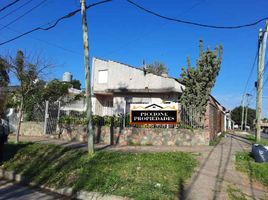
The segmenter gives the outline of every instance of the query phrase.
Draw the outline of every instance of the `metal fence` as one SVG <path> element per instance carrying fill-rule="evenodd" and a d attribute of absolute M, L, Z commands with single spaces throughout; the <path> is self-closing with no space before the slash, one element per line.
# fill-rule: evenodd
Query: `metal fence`
<path fill-rule="evenodd" d="M 84 112 L 69 110 L 62 110 L 63 107 L 59 101 L 53 102 L 46 101 L 34 106 L 30 115 L 30 117 L 26 117 L 22 120 L 26 121 L 28 120 L 30 121 L 43 122 L 44 126 L 43 131 L 44 134 L 58 134 L 62 125 L 87 125 L 86 117 L 86 113 Z M 163 124 L 130 124 L 130 115 L 124 115 L 122 114 L 114 116 L 101 116 L 93 115 L 93 125 L 98 127 L 105 126 L 110 126 L 123 128 L 127 127 L 146 128 L 189 128 L 193 129 L 204 128 L 204 119 L 196 110 L 192 108 L 188 108 L 180 107 L 178 114 L 178 123 L 169 125 Z M 211 115 L 213 119 L 215 115 Z M 12 119 L 9 120 L 12 121 Z"/>
<path fill-rule="evenodd" d="M 53 102 L 46 101 L 45 112 L 44 129 L 44 134 L 52 134 L 57 132 L 59 128 L 58 126 L 58 122 L 60 117 L 60 103 L 59 101 Z"/>
<path fill-rule="evenodd" d="M 181 106 L 181 108 L 179 114 L 180 120 L 180 124 L 183 128 L 183 126 L 196 129 L 199 128 L 204 128 L 204 120 L 205 116 L 199 112 L 194 108 L 188 108 Z"/>
<path fill-rule="evenodd" d="M 93 125 L 96 126 L 111 126 L 125 128 L 125 127 L 148 128 L 194 128 L 192 129 L 204 128 L 204 117 L 200 114 L 194 109 L 185 108 L 181 108 L 178 113 L 178 123 L 176 124 L 169 124 L 171 125 L 163 124 L 130 124 L 130 115 L 123 115 L 123 114 L 112 116 L 101 116 L 93 115 Z M 68 111 L 60 111 L 60 117 L 59 115 L 60 124 L 73 124 L 82 125 L 87 123 L 86 118 L 86 113 L 84 112 Z"/>

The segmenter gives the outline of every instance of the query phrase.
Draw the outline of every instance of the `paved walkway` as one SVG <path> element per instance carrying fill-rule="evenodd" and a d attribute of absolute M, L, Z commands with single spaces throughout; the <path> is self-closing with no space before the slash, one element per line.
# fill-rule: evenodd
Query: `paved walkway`
<path fill-rule="evenodd" d="M 202 153 L 202 161 L 200 167 L 196 172 L 190 181 L 186 184 L 185 191 L 183 195 L 183 199 L 196 200 L 223 200 L 228 199 L 228 195 L 226 191 L 228 185 L 236 188 L 249 195 L 254 199 L 260 199 L 258 198 L 268 199 L 264 197 L 268 192 L 267 188 L 264 188 L 258 184 L 248 178 L 244 173 L 238 172 L 235 168 L 235 153 L 238 151 L 245 151 L 249 152 L 251 145 L 248 141 L 239 136 L 233 135 L 227 135 L 225 139 L 224 137 L 219 144 L 206 153 Z"/>
<path fill-rule="evenodd" d="M 53 193 L 43 190 L 34 188 L 35 189 L 32 188 L 20 185 L 13 182 L 1 179 L 0 180 L 0 200 L 58 200 L 56 199 L 66 200 L 71 199 L 66 197 Z"/>

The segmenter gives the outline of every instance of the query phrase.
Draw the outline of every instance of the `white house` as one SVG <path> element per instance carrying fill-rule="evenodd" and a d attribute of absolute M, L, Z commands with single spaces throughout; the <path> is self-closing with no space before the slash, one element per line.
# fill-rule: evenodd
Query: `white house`
<path fill-rule="evenodd" d="M 129 112 L 130 103 L 150 103 L 177 102 L 184 86 L 175 79 L 171 78 L 166 75 L 161 76 L 152 74 L 141 68 L 136 68 L 128 65 L 113 61 L 93 58 L 92 69 L 92 76 L 93 106 L 93 113 L 99 115 L 103 116 L 105 115 L 124 114 Z"/>

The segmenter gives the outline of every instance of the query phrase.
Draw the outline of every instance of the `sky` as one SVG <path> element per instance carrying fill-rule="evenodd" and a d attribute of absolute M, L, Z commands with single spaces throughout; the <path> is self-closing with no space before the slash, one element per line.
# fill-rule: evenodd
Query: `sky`
<path fill-rule="evenodd" d="M 124 0 L 114 0 L 108 3 L 91 8 L 87 12 L 90 52 L 90 60 L 94 56 L 100 58 L 117 61 L 138 67 L 142 65 L 144 59 L 147 64 L 156 61 L 161 61 L 168 67 L 170 76 L 177 78 L 180 76 L 182 66 L 186 66 L 186 57 L 190 56 L 192 64 L 195 64 L 199 51 L 199 39 L 203 39 L 205 47 L 213 48 L 219 44 L 223 44 L 223 58 L 220 73 L 211 94 L 226 108 L 231 109 L 241 104 L 242 95 L 245 90 L 246 83 L 253 64 L 257 49 L 258 29 L 266 27 L 264 22 L 252 27 L 232 30 L 212 29 L 193 26 L 169 21 L 153 16 L 138 9 Z M 0 55 L 14 55 L 19 48 L 27 55 L 38 56 L 56 66 L 44 77 L 47 81 L 56 78 L 60 79 L 65 71 L 71 72 L 74 78 L 80 80 L 84 86 L 84 67 L 81 16 L 79 12 L 75 16 L 60 23 L 54 29 L 47 31 L 38 31 L 9 43 L 1 46 Z M 263 0 L 156 0 L 132 0 L 144 7 L 166 16 L 207 24 L 223 26 L 229 26 L 250 23 L 267 16 L 268 1 Z M 29 0 L 22 0 L 16 4 L 0 13 L 0 42 L 3 42 L 19 34 L 52 21 L 80 7 L 79 0 L 48 0 L 28 14 L 7 27 L 3 27 L 24 13 L 44 0 L 33 0 L 22 8 L 17 9 Z M 255 108 L 256 93 L 254 87 L 257 69 L 255 65 L 246 92 L 253 95 L 250 102 L 250 106 Z M 268 117 L 268 99 L 263 97 L 263 116 Z M 1 0 L 0 8 L 8 4 L 12 0 Z M 264 97 L 268 97 L 268 83 L 264 88 Z M 87 0 L 87 4 L 94 3 L 98 0 Z M 264 81 L 268 76 L 265 72 Z M 12 14 L 4 16 L 13 10 Z"/>

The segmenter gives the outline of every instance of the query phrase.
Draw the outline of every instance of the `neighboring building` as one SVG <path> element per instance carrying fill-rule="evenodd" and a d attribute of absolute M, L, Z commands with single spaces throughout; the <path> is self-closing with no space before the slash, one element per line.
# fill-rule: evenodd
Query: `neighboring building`
<path fill-rule="evenodd" d="M 225 114 L 225 123 L 226 121 L 225 126 L 225 131 L 229 130 L 233 130 L 235 125 L 235 123 L 231 118 L 231 111 L 229 110 L 230 111 L 226 111 Z"/>

